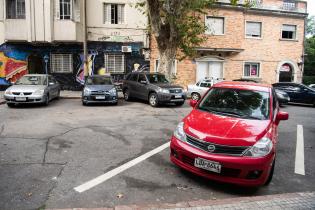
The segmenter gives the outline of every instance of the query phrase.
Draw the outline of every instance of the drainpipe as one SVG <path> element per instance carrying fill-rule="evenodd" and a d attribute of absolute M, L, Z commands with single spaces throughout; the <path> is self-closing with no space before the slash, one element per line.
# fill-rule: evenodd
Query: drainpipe
<path fill-rule="evenodd" d="M 85 79 L 89 76 L 88 67 L 88 57 L 87 40 L 87 23 L 86 6 L 86 0 L 83 0 L 83 43 L 84 59 L 84 75 Z"/>

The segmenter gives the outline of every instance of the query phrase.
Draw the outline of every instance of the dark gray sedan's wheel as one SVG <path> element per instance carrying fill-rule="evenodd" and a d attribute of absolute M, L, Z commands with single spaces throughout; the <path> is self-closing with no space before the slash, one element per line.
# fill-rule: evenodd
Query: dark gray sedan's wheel
<path fill-rule="evenodd" d="M 199 93 L 192 93 L 191 96 L 192 100 L 194 100 L 198 101 L 201 97 Z"/>
<path fill-rule="evenodd" d="M 7 103 L 7 106 L 10 108 L 14 108 L 15 106 L 15 104 L 11 103 Z"/>
<path fill-rule="evenodd" d="M 128 89 L 125 89 L 123 95 L 124 93 L 124 100 L 126 101 L 130 101 L 130 93 Z"/>
<path fill-rule="evenodd" d="M 155 93 L 151 93 L 149 96 L 149 104 L 153 107 L 157 107 L 159 105 L 158 98 L 157 94 Z"/>
<path fill-rule="evenodd" d="M 60 91 L 59 89 L 56 99 L 59 100 L 60 98 Z"/>
<path fill-rule="evenodd" d="M 86 102 L 82 100 L 82 104 L 83 106 L 87 106 L 87 103 Z"/>

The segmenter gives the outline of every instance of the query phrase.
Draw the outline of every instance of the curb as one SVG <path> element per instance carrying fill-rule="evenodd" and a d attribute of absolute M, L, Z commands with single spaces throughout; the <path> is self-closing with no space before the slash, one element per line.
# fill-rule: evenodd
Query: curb
<path fill-rule="evenodd" d="M 167 203 L 159 204 L 153 204 L 131 205 L 124 205 L 116 206 L 112 208 L 78 208 L 56 209 L 48 209 L 51 210 L 141 210 L 164 209 L 197 209 L 195 210 L 204 209 L 210 209 L 220 208 L 220 205 L 238 205 L 256 203 L 261 204 L 265 202 L 269 202 L 277 205 L 270 206 L 272 207 L 277 207 L 283 209 L 281 205 L 281 201 L 286 202 L 290 201 L 290 199 L 298 198 L 302 200 L 301 201 L 300 205 L 303 206 L 302 199 L 308 198 L 312 198 L 315 196 L 315 192 L 302 192 L 298 193 L 290 193 L 270 195 L 246 197 L 227 198 L 223 199 L 213 200 L 207 200 L 187 201 L 174 204 Z"/>

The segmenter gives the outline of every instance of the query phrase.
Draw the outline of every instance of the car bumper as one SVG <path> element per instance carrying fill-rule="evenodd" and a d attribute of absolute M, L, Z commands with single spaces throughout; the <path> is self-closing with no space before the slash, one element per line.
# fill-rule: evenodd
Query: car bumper
<path fill-rule="evenodd" d="M 187 97 L 186 94 L 180 93 L 182 94 L 171 94 L 159 93 L 158 95 L 158 99 L 160 103 L 170 103 L 183 102 L 185 101 Z"/>
<path fill-rule="evenodd" d="M 4 99 L 5 99 L 7 103 L 24 104 L 40 103 L 44 103 L 45 101 L 45 97 L 43 96 L 22 96 L 8 95 L 4 95 Z"/>
<path fill-rule="evenodd" d="M 264 184 L 268 178 L 269 173 L 271 169 L 275 156 L 274 152 L 262 158 L 255 158 L 235 156 L 228 156 L 211 154 L 204 151 L 196 148 L 177 139 L 173 136 L 171 140 L 171 151 L 170 158 L 172 162 L 180 167 L 193 173 L 200 176 L 217 181 L 246 186 L 260 186 Z M 220 174 L 195 167 L 194 164 L 195 158 L 201 158 L 212 161 L 217 162 L 221 164 L 221 172 Z M 255 171 L 258 172 L 259 176 L 255 174 Z"/>
<path fill-rule="evenodd" d="M 104 95 L 106 96 L 102 95 L 102 96 L 106 98 L 100 98 L 102 99 L 97 98 L 97 96 L 83 96 L 82 98 L 83 102 L 88 103 L 117 103 L 118 101 L 118 96 Z M 97 95 L 99 96 L 101 95 Z"/>

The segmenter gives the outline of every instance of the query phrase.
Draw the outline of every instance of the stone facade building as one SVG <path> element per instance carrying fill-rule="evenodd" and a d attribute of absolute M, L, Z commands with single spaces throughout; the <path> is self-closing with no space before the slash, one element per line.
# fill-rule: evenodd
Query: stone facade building
<path fill-rule="evenodd" d="M 204 17 L 204 23 L 208 26 L 205 32 L 207 39 L 200 47 L 196 46 L 198 54 L 196 58 L 179 61 L 175 60 L 171 68 L 176 75 L 176 83 L 186 86 L 206 77 L 210 78 L 230 80 L 239 79 L 252 79 L 267 83 L 274 83 L 280 81 L 289 81 L 302 82 L 304 49 L 305 25 L 305 20 L 307 16 L 307 2 L 298 0 L 250 0 L 251 7 L 246 7 L 241 0 L 237 6 L 233 6 L 229 4 L 229 0 L 220 0 L 213 8 L 209 9 L 207 13 Z M 151 46 L 151 62 L 150 67 L 151 71 L 155 71 L 159 63 L 159 55 L 155 40 L 152 37 Z"/>

